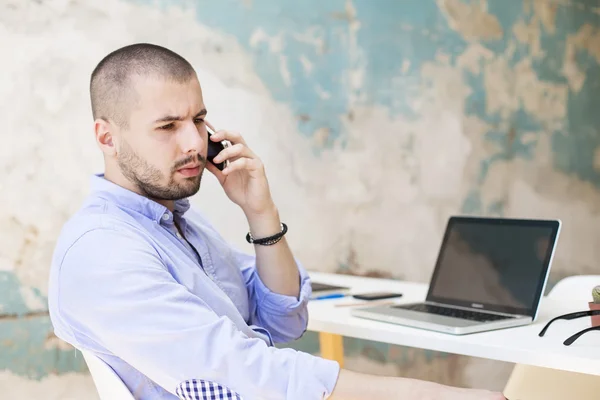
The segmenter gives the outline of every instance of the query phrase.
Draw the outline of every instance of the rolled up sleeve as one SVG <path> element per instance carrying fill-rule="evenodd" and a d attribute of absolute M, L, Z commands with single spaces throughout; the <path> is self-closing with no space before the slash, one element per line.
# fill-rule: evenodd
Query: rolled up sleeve
<path fill-rule="evenodd" d="M 259 325 L 267 329 L 276 343 L 286 343 L 297 339 L 303 335 L 306 330 L 308 322 L 308 313 L 307 304 L 311 295 L 311 288 L 310 279 L 307 272 L 297 259 L 296 263 L 300 278 L 300 293 L 298 297 L 285 295 L 273 292 L 263 283 L 257 271 L 256 257 L 234 250 L 237 261 L 241 268 L 249 295 L 251 315 L 251 323 Z"/>
<path fill-rule="evenodd" d="M 205 302 L 174 280 L 151 245 L 127 233 L 116 230 L 98 229 L 84 234 L 70 249 L 61 263 L 60 272 L 61 287 L 70 289 L 58 294 L 60 316 L 74 329 L 74 336 L 85 335 L 174 395 L 181 382 L 197 379 L 215 382 L 232 390 L 245 399 L 326 399 L 333 391 L 339 371 L 338 363 L 290 349 L 280 349 L 268 346 L 263 340 L 246 336 L 229 318 L 217 315 Z M 300 299 L 293 299 L 271 293 L 250 273 L 249 278 L 265 311 L 261 317 L 278 329 L 283 327 L 276 317 L 268 319 L 267 314 L 275 313 L 285 320 L 297 320 L 295 331 L 300 331 L 307 316 L 303 305 L 309 296 L 304 283 Z M 308 279 L 303 272 L 303 282 Z"/>

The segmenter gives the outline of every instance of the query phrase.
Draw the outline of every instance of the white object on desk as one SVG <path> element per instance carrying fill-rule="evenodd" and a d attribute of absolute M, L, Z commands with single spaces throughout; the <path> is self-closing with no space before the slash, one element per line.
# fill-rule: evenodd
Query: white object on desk
<path fill-rule="evenodd" d="M 350 314 L 353 307 L 335 307 L 335 305 L 356 301 L 348 298 L 308 302 L 309 316 L 308 330 L 399 345 L 515 363 L 524 364 L 595 375 L 600 375 L 600 341 L 597 334 L 591 333 L 583 336 L 570 346 L 565 346 L 561 343 L 572 334 L 590 325 L 589 319 L 573 320 L 563 324 L 555 323 L 543 338 L 537 335 L 548 320 L 556 316 L 570 312 L 588 309 L 587 301 L 572 298 L 559 298 L 547 297 L 542 300 L 537 320 L 530 325 L 462 336 L 456 336 L 354 317 Z M 326 283 L 349 286 L 353 292 L 362 292 L 382 290 L 399 292 L 404 294 L 402 298 L 397 300 L 398 304 L 425 300 L 427 284 L 380 279 L 311 272 L 311 278 Z"/>

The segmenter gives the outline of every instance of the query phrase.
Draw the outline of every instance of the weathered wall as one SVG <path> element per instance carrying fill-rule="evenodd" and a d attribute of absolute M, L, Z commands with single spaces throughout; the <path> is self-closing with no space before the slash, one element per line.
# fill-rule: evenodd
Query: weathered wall
<path fill-rule="evenodd" d="M 596 238 L 600 230 L 600 151 L 599 118 L 600 9 L 585 0 L 379 0 L 284 2 L 272 0 L 164 1 L 0 0 L 0 121 L 0 354 L 0 385 L 6 398 L 17 398 L 26 393 L 44 393 L 46 398 L 94 398 L 92 383 L 81 374 L 86 368 L 80 356 L 53 337 L 46 311 L 46 278 L 56 233 L 87 192 L 87 176 L 102 169 L 101 157 L 93 142 L 87 88 L 90 71 L 103 55 L 122 45 L 142 41 L 164 44 L 188 58 L 198 70 L 211 119 L 216 125 L 240 130 L 263 159 L 295 252 L 309 269 L 388 276 L 424 281 L 428 280 L 447 216 L 454 213 L 562 218 L 564 227 L 552 274 L 552 282 L 567 274 L 598 272 Z M 511 365 L 347 340 L 350 366 L 388 374 L 399 373 L 459 384 L 500 388 Z M 214 179 L 207 177 L 193 203 L 205 210 L 227 238 L 243 248 L 246 227 L 241 213 L 225 199 Z M 314 336 L 309 335 L 295 345 L 314 351 Z"/>

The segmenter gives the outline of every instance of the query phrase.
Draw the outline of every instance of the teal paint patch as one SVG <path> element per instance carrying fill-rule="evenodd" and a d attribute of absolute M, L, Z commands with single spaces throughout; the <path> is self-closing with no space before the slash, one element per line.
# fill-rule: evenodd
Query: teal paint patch
<path fill-rule="evenodd" d="M 482 74 L 464 73 L 464 77 L 472 91 L 465 105 L 467 114 L 474 115 L 494 127 L 486 135 L 486 140 L 494 144 L 497 151 L 481 162 L 477 185 L 485 183 L 489 170 L 495 162 L 518 158 L 532 161 L 540 135 L 551 135 L 554 164 L 556 168 L 600 187 L 600 175 L 594 166 L 596 151 L 600 145 L 600 114 L 596 112 L 599 106 L 600 72 L 597 60 L 584 51 L 577 51 L 576 60 L 579 67 L 586 75 L 586 83 L 580 93 L 570 92 L 567 104 L 567 115 L 564 126 L 549 127 L 536 116 L 527 112 L 521 103 L 518 109 L 505 116 L 487 111 L 486 98 L 488 94 L 485 87 Z M 563 71 L 563 66 L 567 35 L 575 35 L 584 24 L 600 28 L 600 18 L 589 10 L 584 1 L 569 5 L 557 5 L 556 28 L 554 34 L 540 25 L 540 40 L 543 56 L 532 59 L 532 67 L 539 81 L 566 86 L 567 80 Z M 529 44 L 519 43 L 512 29 L 519 20 L 529 25 L 534 11 L 524 14 L 522 2 L 490 2 L 487 10 L 499 20 L 504 32 L 503 40 L 481 43 L 487 48 L 493 50 L 496 55 L 506 55 L 510 45 L 515 48 L 508 65 L 513 68 L 531 54 Z M 484 210 L 474 187 L 473 192 L 463 201 L 463 212 L 501 212 L 497 204 L 491 204 Z"/>
<path fill-rule="evenodd" d="M 600 171 L 595 167 L 597 152 L 600 147 L 600 115 L 598 111 L 600 107 L 600 67 L 592 57 L 587 52 L 579 51 L 577 55 L 578 65 L 583 66 L 586 76 L 584 84 L 580 92 L 570 92 L 567 112 L 568 116 L 567 125 L 563 131 L 555 132 L 552 138 L 552 147 L 554 159 L 554 166 L 558 169 L 591 183 L 596 187 L 600 187 Z"/>
<path fill-rule="evenodd" d="M 209 2 L 205 1 L 196 1 L 198 21 L 236 36 L 241 45 L 254 54 L 256 71 L 260 77 L 268 86 L 275 100 L 288 104 L 299 119 L 298 128 L 304 135 L 311 136 L 319 129 L 326 128 L 330 133 L 324 145 L 328 147 L 340 136 L 342 125 L 342 117 L 348 113 L 347 101 L 349 94 L 345 74 L 351 62 L 347 38 L 349 25 L 345 15 L 345 1 L 337 0 L 319 3 L 318 7 L 302 2 L 253 2 L 250 7 L 245 7 L 236 1 Z M 258 28 L 270 36 L 280 35 L 283 43 L 282 53 L 270 53 L 265 46 L 254 49 L 249 40 Z M 324 44 L 322 49 L 299 38 L 299 34 L 310 35 L 312 27 L 316 28 L 313 35 Z M 307 58 L 313 65 L 312 73 L 304 73 L 301 58 Z M 281 70 L 281 63 L 285 63 L 290 75 L 290 82 L 286 83 Z M 330 96 L 325 99 L 320 97 L 318 89 Z"/>
<path fill-rule="evenodd" d="M 600 187 L 600 174 L 595 167 L 596 149 L 600 148 L 600 115 L 597 111 L 600 105 L 599 91 L 600 87 L 600 68 L 597 59 L 584 50 L 578 50 L 576 54 L 576 64 L 586 77 L 585 84 L 579 93 L 569 92 L 567 103 L 567 115 L 564 126 L 553 130 L 546 127 L 534 116 L 526 113 L 522 106 L 511 115 L 510 126 L 517 130 L 516 139 L 508 144 L 500 159 L 507 159 L 507 156 L 531 159 L 537 144 L 537 139 L 524 143 L 519 139 L 520 132 L 531 132 L 551 135 L 552 152 L 555 168 Z M 542 50 L 545 54 L 538 59 L 533 60 L 532 66 L 539 80 L 545 82 L 564 85 L 568 83 L 563 71 L 564 56 L 566 51 L 566 40 L 568 36 L 577 34 L 584 25 L 588 24 L 596 29 L 600 28 L 600 17 L 591 10 L 590 3 L 581 0 L 556 6 L 555 33 L 541 27 L 540 41 Z M 498 17 L 504 27 L 511 18 L 503 18 L 500 13 L 507 13 L 510 8 L 503 4 L 500 11 L 498 2 L 489 2 L 489 10 Z M 526 52 L 516 51 L 511 64 L 521 61 Z M 487 114 L 478 112 L 477 115 L 490 122 Z M 523 50 L 522 45 L 518 44 L 517 49 Z M 490 159 L 486 166 L 490 165 L 494 160 Z M 530 23 L 530 18 L 525 18 L 526 23 Z M 506 48 L 496 50 L 506 52 Z"/>
<path fill-rule="evenodd" d="M 529 19 L 524 13 L 523 1 L 487 1 L 487 12 L 496 18 L 502 28 L 503 34 L 502 39 L 497 40 L 493 40 L 482 42 L 485 46 L 496 54 L 503 54 L 511 42 L 517 45 L 515 53 L 511 61 L 513 62 L 524 55 L 526 50 L 522 44 L 514 43 L 514 39 L 513 26 L 518 20 Z"/>
<path fill-rule="evenodd" d="M 571 174 L 600 188 L 600 174 L 594 166 L 596 154 L 596 150 L 600 145 L 600 114 L 597 110 L 600 106 L 600 67 L 596 58 L 591 55 L 585 50 L 579 49 L 574 56 L 578 68 L 585 76 L 585 82 L 580 92 L 569 91 L 569 96 L 567 106 L 567 116 L 564 127 L 552 133 L 552 150 L 555 168 L 566 173 Z M 595 29 L 600 28 L 600 16 L 593 12 L 594 5 L 584 0 L 575 0 L 569 5 L 557 5 L 556 22 L 557 29 L 555 34 L 544 33 L 541 37 L 541 42 L 546 53 L 542 63 L 535 64 L 536 71 L 542 80 L 566 84 L 566 79 L 562 74 L 562 69 L 566 47 L 566 40 L 568 36 L 577 34 L 584 25 L 588 24 Z"/>
<path fill-rule="evenodd" d="M 8 370 L 15 374 L 32 379 L 41 379 L 50 374 L 60 374 L 68 372 L 86 372 L 87 368 L 82 356 L 75 349 L 61 350 L 49 343 L 58 340 L 53 334 L 53 329 L 49 317 L 38 317 L 4 320 L 0 320 L 0 344 L 2 348 L 0 355 L 0 370 Z"/>
<path fill-rule="evenodd" d="M 13 315 L 22 316 L 33 311 L 42 311 L 40 310 L 30 310 L 24 300 L 20 291 L 21 284 L 14 273 L 5 271 L 0 271 L 0 315 Z M 47 300 L 38 289 L 33 289 L 33 293 L 41 300 L 43 304 L 47 304 Z M 43 311 L 47 311 L 47 307 L 44 307 Z"/>
<path fill-rule="evenodd" d="M 487 209 L 487 215 L 500 217 L 504 216 L 504 209 L 505 205 L 503 201 L 495 201 L 490 204 Z"/>
<path fill-rule="evenodd" d="M 467 196 L 463 203 L 461 210 L 462 214 L 471 215 L 481 214 L 482 208 L 481 196 L 479 192 L 473 189 Z"/>
<path fill-rule="evenodd" d="M 411 102 L 420 96 L 424 82 L 421 76 L 421 69 L 425 63 L 433 62 L 438 54 L 442 53 L 450 57 L 450 63 L 454 62 L 456 56 L 465 50 L 466 42 L 449 27 L 445 18 L 433 1 L 399 1 L 387 0 L 378 2 L 376 7 L 370 1 L 360 1 L 354 2 L 361 25 L 358 35 L 358 44 L 366 59 L 364 84 L 362 89 L 365 95 L 364 105 L 382 105 L 388 108 L 392 116 L 401 115 L 405 118 L 415 119 L 419 117 Z"/>
<path fill-rule="evenodd" d="M 348 41 L 349 23 L 345 8 L 346 0 L 334 0 L 318 3 L 318 7 L 304 2 L 281 2 L 269 1 L 253 2 L 248 6 L 240 1 L 230 0 L 212 1 L 200 0 L 189 2 L 165 0 L 156 2 L 135 0 L 134 3 L 165 7 L 179 6 L 187 7 L 191 6 L 199 22 L 234 37 L 254 57 L 256 73 L 269 88 L 274 99 L 289 105 L 298 119 L 298 128 L 304 135 L 311 136 L 320 128 L 327 128 L 330 134 L 323 146 L 328 147 L 341 135 L 343 117 L 348 114 L 348 102 L 349 92 L 346 72 L 352 63 Z M 252 47 L 251 37 L 259 29 L 270 37 L 280 36 L 283 44 L 282 52 L 271 52 L 265 43 Z M 322 49 L 304 40 L 301 35 L 313 36 L 324 43 Z M 313 63 L 313 71 L 305 74 L 302 64 L 302 57 Z M 280 69 L 283 62 L 289 72 L 290 82 L 286 81 Z M 318 92 L 326 92 L 329 98 L 322 98 Z M 210 102 L 210 93 L 205 96 Z"/>

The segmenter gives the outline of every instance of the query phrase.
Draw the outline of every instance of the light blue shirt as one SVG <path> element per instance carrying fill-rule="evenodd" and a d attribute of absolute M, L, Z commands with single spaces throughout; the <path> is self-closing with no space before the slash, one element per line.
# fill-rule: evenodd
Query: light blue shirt
<path fill-rule="evenodd" d="M 176 399 L 176 388 L 184 382 L 194 379 L 213 381 L 238 393 L 246 400 L 261 399 L 306 400 L 328 398 L 334 387 L 340 370 L 337 363 L 290 349 L 277 349 L 272 343 L 293 341 L 305 332 L 308 318 L 307 305 L 311 290 L 308 274 L 297 261 L 301 282 L 300 298 L 274 293 L 265 286 L 258 275 L 254 256 L 243 253 L 229 245 L 203 216 L 191 209 L 187 199 L 176 201 L 174 213 L 157 203 L 108 181 L 100 174 L 92 177 L 92 193 L 81 208 L 65 225 L 58 240 L 52 262 L 49 289 L 49 311 L 56 335 L 76 347 L 93 353 L 113 368 L 137 399 Z M 185 237 L 200 255 L 202 261 L 178 233 L 174 221 L 178 224 Z"/>

